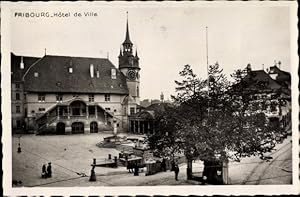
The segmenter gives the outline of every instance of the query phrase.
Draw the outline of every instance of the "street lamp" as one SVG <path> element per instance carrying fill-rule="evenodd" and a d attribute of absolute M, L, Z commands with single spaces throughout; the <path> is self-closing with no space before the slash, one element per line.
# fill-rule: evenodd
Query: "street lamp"
<path fill-rule="evenodd" d="M 20 153 L 21 153 L 21 149 L 20 142 L 21 134 L 18 138 L 18 147 L 17 152 Z"/>

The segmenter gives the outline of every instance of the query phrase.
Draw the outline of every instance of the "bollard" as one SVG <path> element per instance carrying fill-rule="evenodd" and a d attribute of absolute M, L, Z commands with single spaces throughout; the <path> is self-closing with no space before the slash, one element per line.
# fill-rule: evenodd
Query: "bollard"
<path fill-rule="evenodd" d="M 115 164 L 116 169 L 118 166 L 118 160 L 116 155 L 114 158 Z"/>
<path fill-rule="evenodd" d="M 96 167 L 93 166 L 91 171 L 91 175 L 89 181 L 92 182 L 96 181 L 96 177 L 94 169 Z"/>
<path fill-rule="evenodd" d="M 108 159 L 111 160 L 111 154 L 108 154 Z"/>

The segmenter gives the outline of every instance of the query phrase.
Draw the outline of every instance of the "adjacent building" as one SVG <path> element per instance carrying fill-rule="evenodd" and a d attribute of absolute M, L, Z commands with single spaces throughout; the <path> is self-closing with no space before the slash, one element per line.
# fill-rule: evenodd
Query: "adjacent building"
<path fill-rule="evenodd" d="M 275 124 L 281 124 L 285 127 L 289 125 L 291 120 L 291 78 L 290 73 L 281 70 L 278 66 L 278 63 L 266 70 L 252 70 L 250 63 L 246 69 L 246 75 L 242 81 L 242 90 L 238 91 L 248 91 L 252 94 L 248 96 L 253 106 L 257 106 L 257 109 L 264 112 L 270 121 Z"/>

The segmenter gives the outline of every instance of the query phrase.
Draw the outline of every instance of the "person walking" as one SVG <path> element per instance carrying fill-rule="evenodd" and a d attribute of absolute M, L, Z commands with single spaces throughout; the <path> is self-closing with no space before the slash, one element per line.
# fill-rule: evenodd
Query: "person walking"
<path fill-rule="evenodd" d="M 42 169 L 42 178 L 46 178 L 46 164 L 43 164 Z"/>
<path fill-rule="evenodd" d="M 179 168 L 177 164 L 176 163 L 174 171 L 175 173 L 175 180 L 178 181 Z"/>
<path fill-rule="evenodd" d="M 52 177 L 52 171 L 51 162 L 49 162 L 47 168 L 47 174 L 46 172 L 47 176 L 48 177 Z"/>

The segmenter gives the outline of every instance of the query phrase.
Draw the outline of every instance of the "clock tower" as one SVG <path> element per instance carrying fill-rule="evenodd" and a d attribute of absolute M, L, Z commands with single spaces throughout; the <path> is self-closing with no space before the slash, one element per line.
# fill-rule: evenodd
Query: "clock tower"
<path fill-rule="evenodd" d="M 134 56 L 133 48 L 133 44 L 130 39 L 129 32 L 128 21 L 128 17 L 127 15 L 126 32 L 125 40 L 122 44 L 118 58 L 119 58 L 119 69 L 126 77 L 127 84 L 129 91 L 129 95 L 133 97 L 138 105 L 140 103 L 139 94 L 140 78 L 139 73 L 140 69 L 139 64 L 139 58 L 136 50 Z"/>

